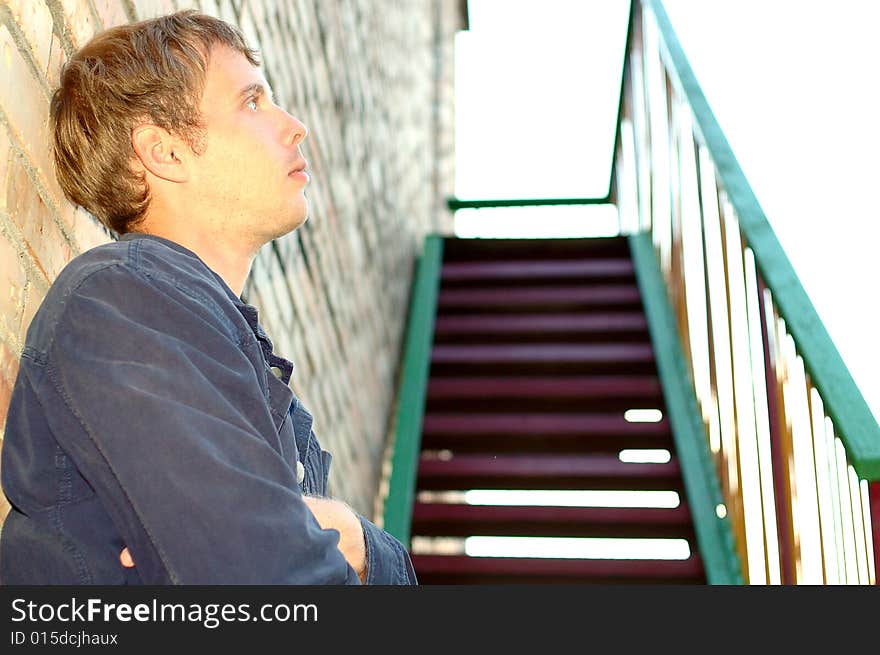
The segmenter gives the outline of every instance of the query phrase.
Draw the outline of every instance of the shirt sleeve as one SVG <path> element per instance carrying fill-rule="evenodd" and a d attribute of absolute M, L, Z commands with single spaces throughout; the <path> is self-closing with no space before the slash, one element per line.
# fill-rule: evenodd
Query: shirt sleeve
<path fill-rule="evenodd" d="M 339 532 L 321 529 L 302 499 L 294 471 L 281 454 L 278 432 L 253 363 L 235 340 L 230 321 L 208 297 L 117 267 L 91 275 L 71 293 L 46 358 L 46 379 L 60 406 L 48 412 L 55 436 L 102 501 L 134 558 L 140 578 L 147 584 L 360 584 L 358 577 L 337 548 Z"/>
<path fill-rule="evenodd" d="M 367 572 L 365 581 L 367 585 L 417 585 L 417 579 L 409 554 L 399 540 L 372 523 L 362 516 L 358 515 L 365 536 L 366 548 Z"/>

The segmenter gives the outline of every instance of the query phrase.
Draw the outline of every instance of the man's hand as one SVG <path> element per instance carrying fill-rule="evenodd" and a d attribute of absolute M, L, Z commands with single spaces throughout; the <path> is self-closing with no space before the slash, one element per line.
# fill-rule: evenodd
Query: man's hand
<path fill-rule="evenodd" d="M 340 534 L 338 547 L 349 564 L 357 573 L 363 584 L 366 579 L 366 549 L 363 530 L 358 518 L 351 508 L 342 501 L 326 498 L 303 496 L 303 500 L 314 515 L 322 529 L 336 529 Z"/>
<path fill-rule="evenodd" d="M 303 500 L 316 518 L 322 529 L 336 529 L 340 534 L 338 547 L 349 564 L 357 573 L 363 584 L 366 580 L 366 549 L 362 527 L 358 518 L 350 507 L 341 501 L 332 499 L 307 496 L 303 496 Z M 126 568 L 133 568 L 135 564 L 129 550 L 126 546 L 120 553 L 120 564 Z"/>

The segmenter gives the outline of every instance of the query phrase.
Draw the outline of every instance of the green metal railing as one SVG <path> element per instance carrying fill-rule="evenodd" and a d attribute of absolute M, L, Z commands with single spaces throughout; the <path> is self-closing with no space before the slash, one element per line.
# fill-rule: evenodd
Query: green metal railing
<path fill-rule="evenodd" d="M 622 231 L 650 233 L 676 315 L 681 342 L 688 359 L 691 382 L 699 400 L 706 435 L 724 492 L 724 508 L 733 525 L 745 579 L 759 583 L 843 583 L 876 581 L 878 523 L 880 508 L 880 430 L 800 283 L 733 154 L 695 78 L 660 1 L 633 2 L 615 157 L 613 195 L 620 212 Z"/>
<path fill-rule="evenodd" d="M 567 198 L 549 199 L 545 198 L 539 199 L 505 199 L 483 200 L 468 200 L 451 197 L 447 199 L 447 206 L 452 212 L 462 209 L 497 208 L 536 206 L 590 205 L 611 204 L 608 196 L 600 198 Z"/>
<path fill-rule="evenodd" d="M 443 254 L 443 236 L 430 234 L 425 241 L 423 250 L 417 262 L 410 303 L 395 425 L 395 440 L 388 494 L 385 499 L 383 523 L 384 529 L 408 546 L 410 541 L 410 527 L 416 488 L 416 478 L 433 338 L 437 298 Z"/>
<path fill-rule="evenodd" d="M 875 583 L 880 562 L 880 430 L 773 232 L 701 90 L 660 0 L 634 0 L 630 16 L 609 193 L 603 198 L 503 200 L 448 200 L 449 209 L 577 204 L 617 204 L 622 234 L 633 234 L 631 246 L 649 318 L 661 378 L 696 524 L 698 541 L 710 582 L 791 583 Z M 413 295 L 398 420 L 394 466 L 385 516 L 386 528 L 407 544 L 442 246 L 438 237 L 428 237 Z M 669 325 L 675 325 L 679 344 L 669 341 Z"/>

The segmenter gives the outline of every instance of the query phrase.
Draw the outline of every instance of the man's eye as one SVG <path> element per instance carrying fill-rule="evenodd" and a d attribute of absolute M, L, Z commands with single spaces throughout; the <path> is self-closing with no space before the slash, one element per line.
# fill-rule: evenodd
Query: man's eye
<path fill-rule="evenodd" d="M 252 98 L 247 101 L 246 106 L 251 107 L 251 105 L 253 105 L 252 110 L 255 111 L 257 110 L 257 102 L 256 98 Z"/>

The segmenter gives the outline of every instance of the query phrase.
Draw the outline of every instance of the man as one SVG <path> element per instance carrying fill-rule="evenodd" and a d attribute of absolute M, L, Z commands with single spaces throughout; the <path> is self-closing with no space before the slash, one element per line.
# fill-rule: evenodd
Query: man
<path fill-rule="evenodd" d="M 239 299 L 254 257 L 262 245 L 299 227 L 307 219 L 307 167 L 299 149 L 307 127 L 275 104 L 255 55 L 236 29 L 218 20 L 189 11 L 112 29 L 97 36 L 67 62 L 50 106 L 56 172 L 64 193 L 122 236 L 75 258 L 58 276 L 29 328 L 8 415 L 2 465 L 2 487 L 12 506 L 0 539 L 0 583 L 13 584 L 415 584 L 410 558 L 399 542 L 337 500 L 324 498 L 331 456 L 318 445 L 309 413 L 287 387 L 294 366 L 277 354 L 259 324 L 256 310 Z"/>

